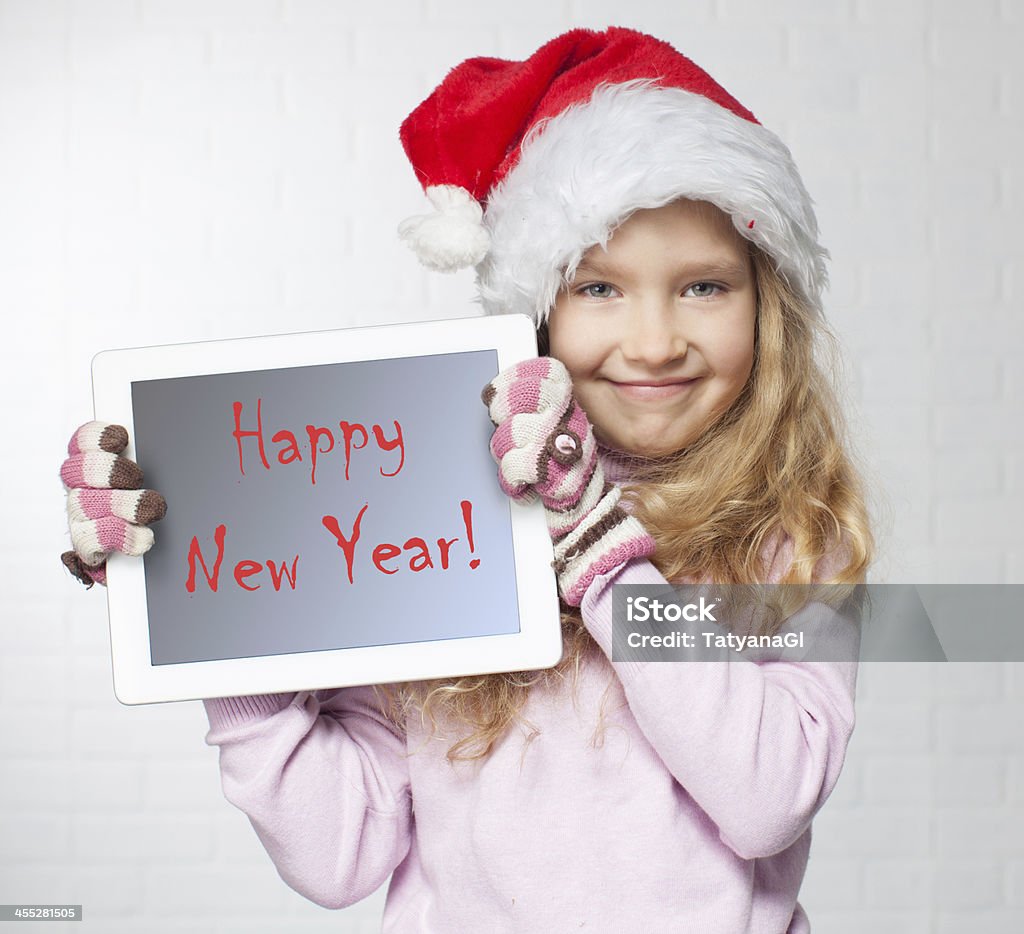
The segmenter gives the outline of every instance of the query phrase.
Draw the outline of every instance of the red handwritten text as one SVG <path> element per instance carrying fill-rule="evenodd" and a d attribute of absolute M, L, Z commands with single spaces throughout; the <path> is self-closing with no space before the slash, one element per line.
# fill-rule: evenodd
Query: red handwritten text
<path fill-rule="evenodd" d="M 415 536 L 406 540 L 402 546 L 389 542 L 378 543 L 371 552 L 371 562 L 377 570 L 386 575 L 396 574 L 401 569 L 392 563 L 404 553 L 407 557 L 409 570 L 416 573 L 435 568 L 434 553 L 424 538 Z M 366 503 L 359 511 L 348 533 L 342 530 L 339 520 L 331 515 L 323 515 L 322 524 L 334 536 L 337 546 L 343 550 L 348 580 L 354 584 L 354 565 L 357 545 L 361 536 L 361 524 L 370 504 Z M 449 570 L 452 547 L 461 540 L 457 537 L 453 538 L 436 538 L 436 553 L 441 570 Z M 460 504 L 466 533 L 468 550 L 471 555 L 475 554 L 472 520 L 472 502 L 463 499 Z M 474 557 L 469 562 L 470 568 L 475 569 L 480 565 L 480 559 Z"/>
<path fill-rule="evenodd" d="M 216 547 L 216 554 L 211 572 L 203 556 L 197 536 L 193 536 L 187 556 L 188 572 L 185 585 L 189 593 L 195 593 L 197 564 L 201 566 L 203 574 L 211 591 L 217 592 L 221 565 L 224 555 L 226 524 L 221 524 L 214 530 L 214 540 Z M 285 579 L 293 591 L 296 587 L 298 554 L 291 563 L 290 573 L 286 563 L 282 561 L 279 566 L 272 560 L 267 560 L 266 564 L 274 591 L 280 591 L 282 583 Z M 246 559 L 238 562 L 234 568 L 233 575 L 236 585 L 248 591 L 254 591 L 259 589 L 262 584 L 246 582 L 264 570 L 262 563 Z"/>
<path fill-rule="evenodd" d="M 370 562 L 378 572 L 390 576 L 400 572 L 403 558 L 410 572 L 417 573 L 430 569 L 448 570 L 451 566 L 455 547 L 462 539 L 458 537 L 439 537 L 431 542 L 420 536 L 411 536 L 400 546 L 391 542 L 379 542 L 370 551 Z M 211 592 L 218 592 L 221 568 L 225 553 L 227 525 L 223 522 L 214 529 L 212 567 L 197 536 L 192 537 L 186 560 L 188 570 L 185 585 L 189 593 L 195 593 L 199 570 Z M 237 586 L 249 592 L 259 590 L 262 584 L 256 580 L 265 569 L 269 574 L 270 584 L 277 593 L 285 582 L 292 591 L 296 590 L 299 555 L 295 555 L 290 564 L 267 559 L 264 563 L 246 558 L 236 562 L 231 576 Z M 369 504 L 364 504 L 351 523 L 343 527 L 338 518 L 332 515 L 324 515 L 321 521 L 343 553 L 347 578 L 350 584 L 355 583 L 356 554 L 363 554 L 368 546 L 360 546 L 363 520 L 369 509 Z M 476 555 L 471 502 L 463 499 L 460 503 L 469 568 L 476 569 L 482 563 Z"/>
<path fill-rule="evenodd" d="M 384 466 L 379 466 L 380 475 L 387 477 L 396 476 L 403 468 L 405 460 L 405 448 L 401 425 L 394 419 L 394 437 L 386 437 L 383 427 L 375 423 L 369 429 L 359 422 L 342 421 L 337 423 L 337 428 L 307 424 L 302 445 L 294 432 L 283 428 L 271 435 L 270 442 L 278 447 L 275 456 L 278 464 L 285 465 L 304 460 L 303 451 L 308 459 L 311 484 L 315 485 L 319 457 L 333 451 L 337 447 L 344 452 L 345 479 L 349 480 L 353 452 L 367 447 L 372 436 L 378 450 L 382 452 L 398 451 L 398 464 L 392 472 L 385 471 Z M 239 469 L 244 476 L 245 449 L 242 442 L 248 439 L 255 440 L 257 453 L 264 468 L 271 469 L 267 454 L 261 411 L 262 399 L 256 400 L 256 427 L 242 430 L 243 403 L 237 400 L 232 404 L 235 428 L 232 434 L 237 444 Z"/>

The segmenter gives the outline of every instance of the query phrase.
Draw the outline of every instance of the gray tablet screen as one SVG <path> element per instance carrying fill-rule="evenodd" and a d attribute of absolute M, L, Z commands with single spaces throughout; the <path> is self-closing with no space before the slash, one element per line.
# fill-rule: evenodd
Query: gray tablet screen
<path fill-rule="evenodd" d="M 471 352 L 132 382 L 136 454 L 149 487 L 161 491 L 168 503 L 167 517 L 154 526 L 156 544 L 144 559 L 152 664 L 157 665 L 514 633 L 519 631 L 509 502 L 499 488 L 488 446 L 492 428 L 480 398 L 481 389 L 498 372 L 496 351 Z"/>

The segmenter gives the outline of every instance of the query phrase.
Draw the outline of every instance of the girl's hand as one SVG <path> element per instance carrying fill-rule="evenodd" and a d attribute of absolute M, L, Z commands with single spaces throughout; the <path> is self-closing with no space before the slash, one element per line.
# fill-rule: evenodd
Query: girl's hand
<path fill-rule="evenodd" d="M 489 447 L 499 466 L 499 483 L 508 496 L 524 502 L 539 496 L 544 505 L 549 529 L 555 546 L 555 566 L 560 592 L 567 605 L 578 606 L 593 578 L 615 570 L 633 557 L 648 556 L 654 553 L 654 541 L 641 524 L 619 505 L 621 490 L 605 481 L 591 424 L 572 394 L 572 381 L 563 364 L 554 358 L 542 357 L 514 365 L 497 376 L 481 394 L 496 429 Z"/>
<path fill-rule="evenodd" d="M 144 554 L 154 543 L 154 534 L 146 525 L 162 518 L 166 511 L 166 502 L 158 492 L 141 489 L 143 473 L 136 463 L 120 455 L 128 443 L 128 433 L 122 426 L 95 421 L 82 425 L 73 435 L 68 446 L 69 457 L 61 466 L 61 479 L 68 490 L 67 509 L 73 550 L 61 554 L 62 563 L 86 586 L 106 583 L 106 558 L 109 553 L 116 551 L 135 556 Z"/>

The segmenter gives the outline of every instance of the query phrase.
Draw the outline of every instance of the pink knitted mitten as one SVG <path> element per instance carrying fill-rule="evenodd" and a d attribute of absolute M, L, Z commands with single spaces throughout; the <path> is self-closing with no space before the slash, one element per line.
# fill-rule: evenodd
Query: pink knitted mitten
<path fill-rule="evenodd" d="M 74 433 L 68 446 L 69 457 L 61 466 L 61 478 L 68 490 L 67 509 L 73 550 L 63 553 L 61 559 L 68 570 L 89 588 L 95 583 L 106 584 L 106 558 L 110 552 L 119 551 L 129 555 L 143 555 L 154 543 L 154 534 L 146 525 L 163 517 L 166 511 L 165 499 L 155 491 L 141 489 L 143 473 L 136 463 L 119 455 L 129 442 L 127 432 L 122 426 L 95 421 L 83 425 Z"/>
<path fill-rule="evenodd" d="M 560 360 L 544 356 L 514 365 L 497 376 L 481 394 L 496 429 L 489 447 L 499 466 L 499 484 L 510 497 L 526 502 L 541 497 L 555 550 L 555 566 L 560 592 L 567 605 L 579 606 L 587 589 L 596 576 L 606 574 L 635 557 L 652 555 L 655 542 L 638 520 L 628 514 L 620 504 L 621 489 L 605 481 L 591 424 L 572 394 L 572 379 Z"/>

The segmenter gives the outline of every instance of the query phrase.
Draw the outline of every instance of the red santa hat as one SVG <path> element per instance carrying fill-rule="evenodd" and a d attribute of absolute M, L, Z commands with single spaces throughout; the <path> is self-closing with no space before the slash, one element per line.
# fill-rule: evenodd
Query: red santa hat
<path fill-rule="evenodd" d="M 398 230 L 427 266 L 444 272 L 475 265 L 482 304 L 488 313 L 523 312 L 542 324 L 562 287 L 590 246 L 606 243 L 615 227 L 635 210 L 659 207 L 679 198 L 708 201 L 730 215 L 738 232 L 768 254 L 794 290 L 819 311 L 828 253 L 820 245 L 812 204 L 787 147 L 703 70 L 663 41 L 629 29 L 613 27 L 601 32 L 577 29 L 553 39 L 523 62 L 477 57 L 459 64 L 401 126 L 401 142 L 436 213 L 407 219 Z"/>

